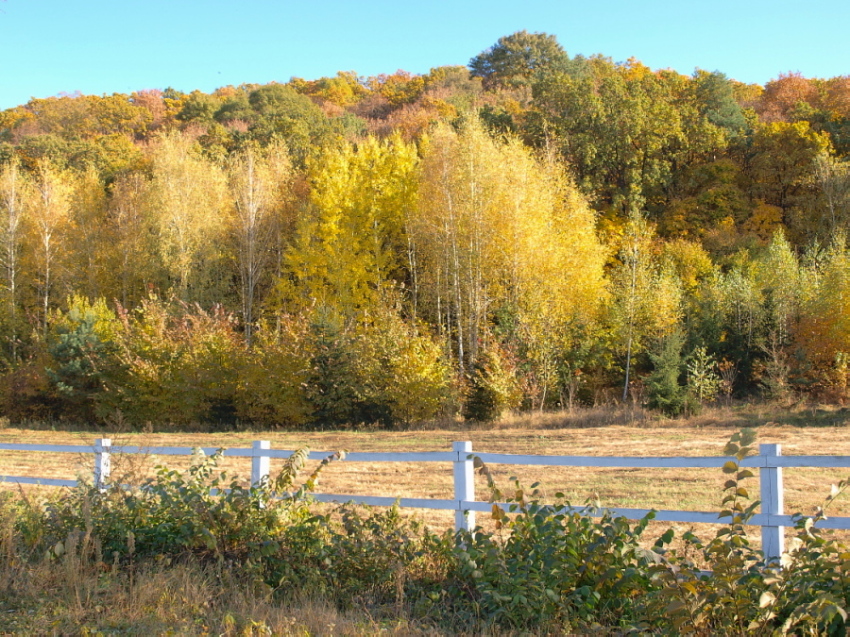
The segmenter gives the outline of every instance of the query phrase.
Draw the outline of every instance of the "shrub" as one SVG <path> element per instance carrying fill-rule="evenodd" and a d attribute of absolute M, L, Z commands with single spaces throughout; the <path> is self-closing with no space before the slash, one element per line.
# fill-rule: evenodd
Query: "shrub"
<path fill-rule="evenodd" d="M 797 516 L 796 534 L 779 564 L 766 562 L 763 554 L 752 546 L 747 535 L 745 525 L 760 503 L 751 499 L 744 481 L 754 475 L 739 463 L 753 451 L 754 431 L 745 430 L 732 436 L 723 453 L 736 457 L 722 468 L 729 476 L 725 488 L 720 516 L 729 520 L 710 542 L 703 543 L 691 533 L 685 533 L 682 553 L 668 552 L 652 570 L 653 590 L 645 598 L 645 624 L 653 617 L 663 617 L 654 621 L 656 627 L 672 634 L 715 634 L 738 635 L 769 634 L 847 634 L 847 608 L 850 601 L 850 566 L 847 562 L 847 548 L 835 540 L 825 538 L 816 527 L 817 521 L 823 518 L 823 507 L 814 518 Z M 826 506 L 848 486 L 848 481 L 842 481 L 827 499 Z M 659 551 L 673 539 L 673 531 L 668 531 L 658 544 Z M 692 554 L 701 558 L 702 565 L 691 559 Z"/>
<path fill-rule="evenodd" d="M 509 355 L 494 343 L 482 352 L 472 371 L 468 377 L 468 392 L 463 414 L 465 419 L 481 422 L 488 422 L 498 419 L 504 412 L 519 406 L 522 398 L 522 393 L 517 378 L 515 367 Z"/>
<path fill-rule="evenodd" d="M 118 312 L 123 324 L 120 339 L 120 370 L 110 378 L 105 392 L 100 397 L 100 411 L 102 418 L 119 411 L 127 421 L 136 425 L 152 422 L 186 425 L 202 422 L 234 424 L 237 412 L 237 375 L 244 353 L 239 336 L 235 331 L 235 318 L 217 306 L 208 313 L 197 306 L 163 301 L 153 296 L 146 300 L 132 313 Z"/>

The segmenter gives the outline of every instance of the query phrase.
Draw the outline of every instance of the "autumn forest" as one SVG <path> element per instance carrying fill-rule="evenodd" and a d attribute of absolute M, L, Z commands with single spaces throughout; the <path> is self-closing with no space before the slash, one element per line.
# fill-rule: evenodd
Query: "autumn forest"
<path fill-rule="evenodd" d="M 714 400 L 809 398 L 842 402 L 849 394 L 850 366 L 850 75 L 824 79 L 784 73 L 762 86 L 738 83 L 719 72 L 654 70 L 635 60 L 572 56 L 549 34 L 520 32 L 504 37 L 464 65 L 364 78 L 351 71 L 316 80 L 222 87 L 209 94 L 168 89 L 99 96 L 77 94 L 43 98 L 0 112 L 0 413 L 14 421 L 54 419 L 135 427 L 249 423 L 259 427 L 398 426 L 441 418 L 492 419 L 507 411 L 533 411 L 630 401 L 672 416 L 693 413 Z"/>

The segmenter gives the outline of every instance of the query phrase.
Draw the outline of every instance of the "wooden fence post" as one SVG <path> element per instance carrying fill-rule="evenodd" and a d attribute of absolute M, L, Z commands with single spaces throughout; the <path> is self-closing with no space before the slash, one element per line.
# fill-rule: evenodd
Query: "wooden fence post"
<path fill-rule="evenodd" d="M 454 498 L 459 502 L 455 517 L 455 530 L 471 530 L 475 528 L 475 512 L 463 509 L 463 502 L 475 501 L 474 468 L 472 459 L 468 458 L 472 451 L 472 443 L 468 441 L 453 443 L 453 452 L 457 452 L 457 459 L 453 462 Z"/>
<path fill-rule="evenodd" d="M 776 516 L 784 514 L 784 495 L 783 490 L 782 467 L 760 467 L 759 477 L 760 481 L 761 513 L 766 516 Z M 784 551 L 784 526 L 769 524 L 763 524 L 761 529 L 762 537 L 762 548 L 766 562 L 777 562 Z M 770 459 L 781 456 L 781 444 L 759 444 L 760 455 L 766 458 L 768 464 L 772 463 Z"/>
<path fill-rule="evenodd" d="M 105 438 L 95 440 L 94 453 L 95 464 L 94 469 L 94 483 L 96 488 L 103 490 L 108 482 L 111 469 L 111 461 L 109 449 L 111 446 L 111 439 Z"/>
<path fill-rule="evenodd" d="M 266 440 L 252 442 L 252 448 L 251 485 L 258 486 L 264 478 L 268 478 L 270 470 L 270 456 L 262 454 L 262 450 L 270 450 L 270 442 Z"/>

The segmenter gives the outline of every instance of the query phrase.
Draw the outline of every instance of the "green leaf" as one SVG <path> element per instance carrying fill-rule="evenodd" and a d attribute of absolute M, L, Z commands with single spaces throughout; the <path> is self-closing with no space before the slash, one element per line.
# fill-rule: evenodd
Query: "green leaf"
<path fill-rule="evenodd" d="M 736 473 L 738 470 L 738 463 L 732 460 L 728 460 L 723 466 L 722 469 L 723 473 L 730 474 Z"/>

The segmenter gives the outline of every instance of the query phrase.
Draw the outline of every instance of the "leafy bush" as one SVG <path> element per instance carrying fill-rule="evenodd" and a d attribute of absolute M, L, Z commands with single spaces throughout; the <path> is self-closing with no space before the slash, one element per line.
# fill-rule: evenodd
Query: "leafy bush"
<path fill-rule="evenodd" d="M 366 424 L 380 424 L 386 427 L 434 418 L 446 404 L 449 393 L 449 369 L 437 344 L 401 319 L 396 310 L 379 308 L 370 316 L 351 326 L 342 327 L 332 320 L 321 320 L 313 325 L 311 372 L 305 384 L 306 397 L 312 407 L 312 422 L 321 427 Z"/>
<path fill-rule="evenodd" d="M 235 477 L 217 470 L 220 452 L 211 456 L 198 455 L 186 471 L 182 472 L 158 466 L 155 476 L 137 485 L 114 485 L 102 490 L 92 485 L 84 485 L 74 490 L 64 499 L 51 505 L 48 519 L 48 536 L 60 541 L 70 533 L 84 530 L 98 539 L 104 555 L 124 558 L 175 557 L 192 555 L 202 559 L 210 558 L 249 561 L 276 550 L 273 541 L 286 525 L 304 516 L 306 511 L 305 492 L 316 481 L 317 473 L 300 489 L 294 489 L 294 481 L 306 462 L 307 450 L 301 450 L 288 459 L 276 478 L 250 487 Z"/>
<path fill-rule="evenodd" d="M 145 300 L 134 313 L 118 312 L 123 325 L 120 335 L 119 369 L 108 380 L 106 390 L 98 396 L 102 417 L 118 412 L 129 422 L 137 426 L 149 422 L 184 425 L 206 422 L 233 424 L 237 414 L 238 372 L 241 368 L 244 349 L 235 330 L 235 318 L 218 307 L 208 312 L 196 306 L 164 301 L 153 296 Z"/>
<path fill-rule="evenodd" d="M 506 411 L 519 406 L 522 396 L 514 365 L 508 353 L 503 351 L 495 342 L 481 354 L 468 378 L 468 393 L 463 412 L 464 419 L 482 422 L 488 422 L 498 419 Z"/>
<path fill-rule="evenodd" d="M 692 533 L 685 534 L 682 552 L 666 554 L 652 570 L 653 584 L 661 586 L 646 597 L 645 617 L 662 616 L 665 620 L 658 627 L 675 634 L 717 634 L 736 635 L 771 634 L 847 634 L 847 609 L 850 602 L 850 566 L 847 548 L 835 540 L 825 538 L 816 527 L 817 521 L 823 518 L 823 507 L 814 518 L 798 516 L 796 537 L 791 541 L 779 564 L 766 562 L 762 553 L 751 545 L 745 525 L 760 504 L 757 500 L 752 500 L 743 482 L 754 475 L 739 463 L 753 451 L 754 433 L 751 429 L 733 435 L 723 453 L 736 457 L 722 469 L 730 476 L 726 483 L 720 516 L 729 520 L 711 541 L 702 544 Z M 848 486 L 848 481 L 841 481 L 826 501 L 827 506 Z M 672 541 L 673 531 L 668 531 L 657 547 Z M 709 570 L 693 560 L 692 555 L 697 555 Z"/>

